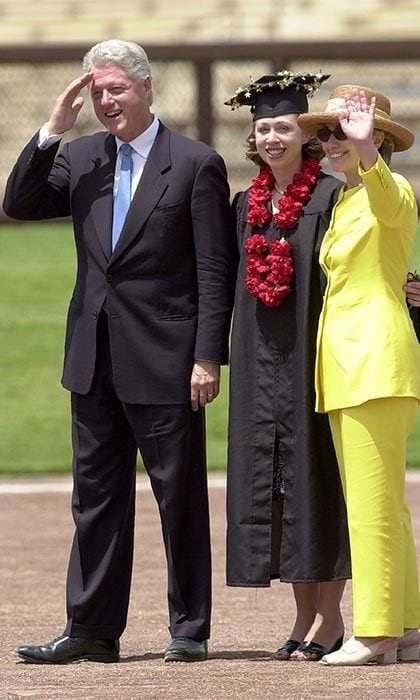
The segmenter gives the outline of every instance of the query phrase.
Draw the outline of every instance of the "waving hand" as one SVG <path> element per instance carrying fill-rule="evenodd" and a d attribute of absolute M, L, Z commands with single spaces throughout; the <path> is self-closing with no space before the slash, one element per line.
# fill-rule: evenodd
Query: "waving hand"
<path fill-rule="evenodd" d="M 350 97 L 348 94 L 344 96 L 344 104 L 339 116 L 340 124 L 343 131 L 349 140 L 355 143 L 364 142 L 372 138 L 374 127 L 374 114 L 376 98 L 373 96 L 369 105 L 364 90 L 353 93 Z"/>

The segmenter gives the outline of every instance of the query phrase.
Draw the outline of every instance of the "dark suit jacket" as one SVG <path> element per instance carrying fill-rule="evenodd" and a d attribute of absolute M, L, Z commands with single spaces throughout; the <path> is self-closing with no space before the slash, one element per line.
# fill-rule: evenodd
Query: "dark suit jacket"
<path fill-rule="evenodd" d="M 106 131 L 80 138 L 65 145 L 57 156 L 58 145 L 42 151 L 37 148 L 38 134 L 33 137 L 20 156 L 8 180 L 4 203 L 6 215 L 21 220 L 39 220 L 72 215 L 78 261 L 77 278 L 68 313 L 62 383 L 69 390 L 83 394 L 89 392 L 95 367 L 97 318 L 105 302 L 108 315 L 113 372 L 117 394 L 122 401 L 147 404 L 184 402 L 189 400 L 191 371 L 194 358 L 227 363 L 233 280 L 233 243 L 229 223 L 229 193 L 224 162 L 221 157 L 206 145 L 189 139 L 161 125 L 115 249 L 111 254 L 111 234 L 116 147 L 114 137 Z"/>

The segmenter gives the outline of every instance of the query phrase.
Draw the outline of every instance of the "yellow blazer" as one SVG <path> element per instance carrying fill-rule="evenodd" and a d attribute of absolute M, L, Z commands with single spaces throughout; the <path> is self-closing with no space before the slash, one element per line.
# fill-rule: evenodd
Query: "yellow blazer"
<path fill-rule="evenodd" d="M 408 396 L 420 399 L 420 349 L 407 308 L 405 294 L 402 288 L 405 283 L 417 225 L 417 206 L 411 186 L 402 176 L 391 172 L 379 155 L 376 164 L 368 171 L 359 170 L 363 183 L 348 190 L 342 190 L 333 211 L 330 226 L 324 237 L 320 253 L 320 263 L 328 279 L 318 329 L 316 371 L 316 411 L 323 412 L 361 404 L 371 399 L 394 396 Z"/>

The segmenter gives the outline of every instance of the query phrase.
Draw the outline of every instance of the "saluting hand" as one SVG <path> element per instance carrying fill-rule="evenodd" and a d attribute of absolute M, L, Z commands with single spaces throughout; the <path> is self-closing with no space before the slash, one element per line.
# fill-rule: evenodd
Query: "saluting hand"
<path fill-rule="evenodd" d="M 71 129 L 74 125 L 78 115 L 84 103 L 83 97 L 80 94 L 81 90 L 93 80 L 93 73 L 89 72 L 72 81 L 58 98 L 53 109 L 51 116 L 48 123 L 48 130 L 50 134 L 61 134 Z"/>

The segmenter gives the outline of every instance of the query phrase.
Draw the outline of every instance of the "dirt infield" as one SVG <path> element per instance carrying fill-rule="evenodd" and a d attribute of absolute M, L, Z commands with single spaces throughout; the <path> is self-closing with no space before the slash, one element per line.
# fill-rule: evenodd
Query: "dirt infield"
<path fill-rule="evenodd" d="M 289 586 L 277 583 L 269 589 L 228 589 L 224 583 L 225 492 L 221 479 L 216 479 L 210 491 L 211 499 L 213 546 L 213 628 L 209 659 L 206 663 L 188 664 L 163 664 L 161 652 L 168 641 L 165 568 L 159 521 L 151 492 L 141 480 L 137 504 L 136 553 L 128 627 L 122 639 L 122 661 L 118 664 L 101 664 L 83 663 L 67 666 L 36 666 L 21 664 L 12 652 L 18 643 L 46 641 L 62 631 L 65 613 L 64 602 L 65 575 L 72 531 L 68 481 L 37 481 L 39 492 L 29 493 L 30 482 L 0 482 L 0 545 L 1 557 L 0 580 L 1 611 L 0 664 L 0 700 L 24 698 L 69 700 L 75 698 L 82 700 L 187 699 L 212 699 L 246 698 L 252 700 L 279 698 L 286 700 L 333 699 L 420 700 L 420 664 L 405 664 L 338 669 L 327 668 L 315 663 L 279 662 L 270 660 L 270 653 L 287 637 L 293 615 L 293 605 Z M 407 489 L 412 510 L 418 550 L 420 556 L 420 474 L 411 474 Z M 351 600 L 348 588 L 344 602 L 345 620 L 350 631 Z"/>

